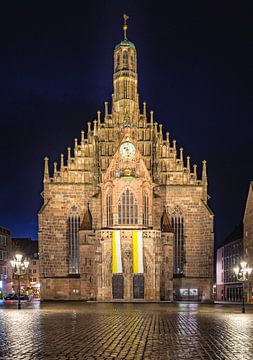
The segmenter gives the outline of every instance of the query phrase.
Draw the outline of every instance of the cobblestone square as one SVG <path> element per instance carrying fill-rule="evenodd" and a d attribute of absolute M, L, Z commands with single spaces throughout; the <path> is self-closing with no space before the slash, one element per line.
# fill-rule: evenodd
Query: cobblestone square
<path fill-rule="evenodd" d="M 15 305 L 0 305 L 0 359 L 9 360 L 14 359 L 31 360 L 47 359 L 54 360 L 95 359 L 168 359 L 172 360 L 183 359 L 251 360 L 253 356 L 253 308 L 246 308 L 247 314 L 241 314 L 240 306 L 203 305 L 193 304 L 128 304 L 74 303 L 62 303 L 28 304 L 23 306 L 22 310 L 17 310 Z"/>

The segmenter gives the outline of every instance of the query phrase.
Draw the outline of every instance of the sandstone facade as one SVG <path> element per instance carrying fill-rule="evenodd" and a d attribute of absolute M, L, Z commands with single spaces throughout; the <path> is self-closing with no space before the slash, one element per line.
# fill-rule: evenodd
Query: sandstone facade
<path fill-rule="evenodd" d="M 93 124 L 88 123 L 87 135 L 82 130 L 80 141 L 75 139 L 74 150 L 68 148 L 67 162 L 62 154 L 59 168 L 54 163 L 54 175 L 50 176 L 48 168 L 48 158 L 45 158 L 43 205 L 39 213 L 39 239 L 42 300 L 54 299 L 77 300 L 95 299 L 104 301 L 115 299 L 127 300 L 142 299 L 153 301 L 161 300 L 185 299 L 212 300 L 213 246 L 214 241 L 213 226 L 213 214 L 208 206 L 206 162 L 203 160 L 202 179 L 197 178 L 196 164 L 191 167 L 189 156 L 185 161 L 182 147 L 178 151 L 175 139 L 171 142 L 168 132 L 164 136 L 162 126 L 155 121 L 153 110 L 148 116 L 145 102 L 141 112 L 139 105 L 137 70 L 137 56 L 135 45 L 126 38 L 114 48 L 114 65 L 112 107 L 110 112 L 106 101 L 103 119 L 99 110 Z M 144 266 L 140 273 L 133 273 L 133 234 L 134 230 L 141 234 L 142 243 L 140 263 Z M 114 231 L 120 231 L 120 253 L 122 270 L 117 274 L 112 272 L 113 253 L 112 246 L 112 239 Z"/>

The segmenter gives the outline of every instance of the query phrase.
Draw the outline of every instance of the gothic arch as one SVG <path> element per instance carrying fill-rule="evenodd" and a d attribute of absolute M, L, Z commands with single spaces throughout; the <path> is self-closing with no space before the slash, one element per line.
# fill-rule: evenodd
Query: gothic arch
<path fill-rule="evenodd" d="M 178 205 L 176 205 L 172 210 L 170 213 L 170 217 L 171 223 L 174 233 L 174 251 L 173 272 L 178 276 L 182 276 L 184 271 L 185 256 L 184 252 L 185 232 L 185 223 L 182 208 Z"/>
<path fill-rule="evenodd" d="M 128 60 L 129 62 L 128 56 L 128 52 L 127 51 L 123 51 L 123 67 L 126 68 L 128 67 Z"/>
<path fill-rule="evenodd" d="M 79 238 L 80 218 L 77 206 L 72 206 L 69 215 L 67 219 L 67 232 L 68 244 L 69 266 L 69 273 L 72 274 L 77 274 L 80 272 L 79 253 Z"/>

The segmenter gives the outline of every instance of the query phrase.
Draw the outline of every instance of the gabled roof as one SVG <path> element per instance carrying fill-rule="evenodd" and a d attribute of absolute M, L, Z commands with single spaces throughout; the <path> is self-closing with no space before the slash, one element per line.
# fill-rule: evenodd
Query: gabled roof
<path fill-rule="evenodd" d="M 237 240 L 239 240 L 243 238 L 243 223 L 238 224 L 228 236 L 225 240 L 222 245 L 225 245 Z"/>
<path fill-rule="evenodd" d="M 253 195 L 253 181 L 251 181 L 249 187 L 249 189 L 246 202 L 244 213 L 244 217 L 243 222 L 245 222 L 245 218 L 247 211 L 248 213 L 249 202 L 250 204 L 250 199 Z"/>
<path fill-rule="evenodd" d="M 164 232 L 173 232 L 173 229 L 170 223 L 169 218 L 167 214 L 166 210 L 165 208 L 161 218 L 161 231 Z"/>
<path fill-rule="evenodd" d="M 92 217 L 89 207 L 89 203 L 87 209 L 86 213 L 85 213 L 80 227 L 79 230 L 92 230 Z"/>

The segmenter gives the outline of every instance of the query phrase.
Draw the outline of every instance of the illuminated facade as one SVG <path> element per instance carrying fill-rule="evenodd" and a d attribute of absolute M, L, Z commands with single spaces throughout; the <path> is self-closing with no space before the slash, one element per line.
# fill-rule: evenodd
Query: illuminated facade
<path fill-rule="evenodd" d="M 8 229 L 4 227 L 0 226 L 0 299 L 2 298 L 3 294 L 5 294 L 11 292 L 12 286 L 12 269 L 9 260 L 10 260 L 11 252 L 11 231 Z"/>
<path fill-rule="evenodd" d="M 81 130 L 81 140 L 75 139 L 74 149 L 68 148 L 67 160 L 61 155 L 60 168 L 55 162 L 53 176 L 49 175 L 48 158 L 45 158 L 43 205 L 39 213 L 39 243 L 42 299 L 95 299 L 103 301 L 144 299 L 149 301 L 183 299 L 210 300 L 212 295 L 213 251 L 213 214 L 208 206 L 206 162 L 203 161 L 202 178 L 198 180 L 196 166 L 191 167 L 189 155 L 185 161 L 182 147 L 178 151 L 175 139 L 171 142 L 168 131 L 164 137 L 162 126 L 155 121 L 153 110 L 148 113 L 145 102 L 141 111 L 139 105 L 137 66 L 137 55 L 135 45 L 126 38 L 126 23 L 124 29 L 124 39 L 115 47 L 114 56 L 113 93 L 111 111 L 106 101 L 103 118 L 99 110 L 93 124 L 88 123 L 87 135 Z"/>
<path fill-rule="evenodd" d="M 245 208 L 243 222 L 244 228 L 243 241 L 244 259 L 248 264 L 251 267 L 253 267 L 253 181 L 251 181 L 249 187 L 249 189 Z M 251 273 L 249 280 L 250 281 L 247 281 L 245 285 L 246 301 L 252 303 L 253 303 L 253 274 Z"/>
<path fill-rule="evenodd" d="M 238 225 L 226 239 L 222 245 L 217 249 L 216 272 L 216 300 L 223 301 L 242 302 L 242 295 L 243 287 L 241 282 L 237 280 L 233 269 L 243 260 L 243 228 L 242 224 Z"/>

